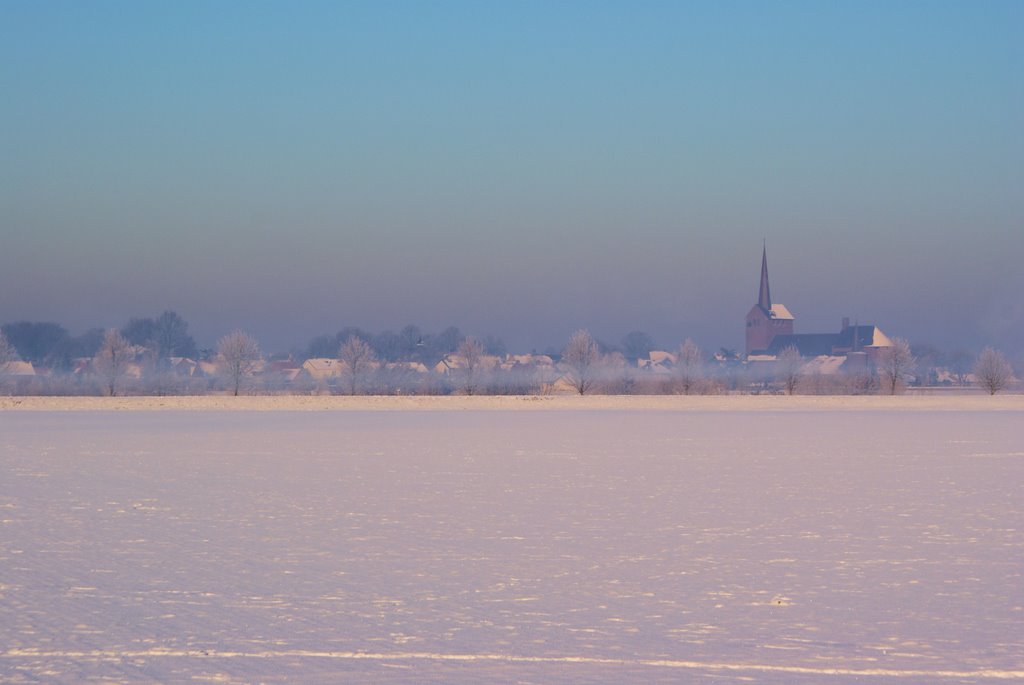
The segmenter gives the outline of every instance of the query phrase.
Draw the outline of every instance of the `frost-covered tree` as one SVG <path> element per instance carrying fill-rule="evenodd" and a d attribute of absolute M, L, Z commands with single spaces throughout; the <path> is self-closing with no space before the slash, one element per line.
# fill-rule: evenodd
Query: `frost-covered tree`
<path fill-rule="evenodd" d="M 600 353 L 598 345 L 590 334 L 585 330 L 577 330 L 572 336 L 562 355 L 562 361 L 567 369 L 567 378 L 580 396 L 592 390 L 597 379 L 600 363 Z"/>
<path fill-rule="evenodd" d="M 962 387 L 966 386 L 968 381 L 968 377 L 971 372 L 971 356 L 966 350 L 958 349 L 951 354 L 950 358 L 949 369 L 957 384 Z"/>
<path fill-rule="evenodd" d="M 250 375 L 256 368 L 260 360 L 260 350 L 257 341 L 242 330 L 236 330 L 221 339 L 218 344 L 219 369 L 233 391 L 234 396 L 238 396 L 243 379 Z"/>
<path fill-rule="evenodd" d="M 801 379 L 804 364 L 802 356 L 797 348 L 793 345 L 789 345 L 780 352 L 777 358 L 777 377 L 779 382 L 781 382 L 785 390 L 788 395 L 793 395 Z"/>
<path fill-rule="evenodd" d="M 900 388 L 905 386 L 910 372 L 914 368 L 916 361 L 910 349 L 909 343 L 905 339 L 897 338 L 892 341 L 892 345 L 881 350 L 878 356 L 877 366 L 882 388 L 888 394 L 895 395 Z"/>
<path fill-rule="evenodd" d="M 1013 377 L 1013 370 L 1011 365 L 1001 353 L 987 346 L 981 353 L 973 369 L 974 375 L 978 384 L 992 395 L 1002 390 L 1006 389 Z"/>
<path fill-rule="evenodd" d="M 704 379 L 705 369 L 704 354 L 692 339 L 687 338 L 677 352 L 677 358 L 675 368 L 676 374 L 679 380 L 679 387 L 684 395 L 690 395 Z"/>
<path fill-rule="evenodd" d="M 9 364 L 17 358 L 16 349 L 11 345 L 1 330 L 0 332 L 0 390 L 6 387 L 5 379 L 9 371 Z"/>
<path fill-rule="evenodd" d="M 483 343 L 472 337 L 467 337 L 458 346 L 457 353 L 463 360 L 464 366 L 461 370 L 461 378 L 463 389 L 467 395 L 474 395 L 480 383 L 482 370 L 481 364 L 484 353 Z"/>
<path fill-rule="evenodd" d="M 121 328 L 120 332 L 133 346 L 142 347 L 150 347 L 156 334 L 156 323 L 154 319 L 146 317 L 131 317 L 126 325 Z"/>
<path fill-rule="evenodd" d="M 36 367 L 43 366 L 54 368 L 65 368 L 69 362 L 68 353 L 68 342 L 71 336 L 64 327 L 52 322 L 40 322 L 21 321 L 2 325 L 0 330 L 15 349 L 21 360 L 33 363 Z"/>
<path fill-rule="evenodd" d="M 428 336 L 426 342 L 429 343 L 425 346 L 433 349 L 434 356 L 439 359 L 444 357 L 445 355 L 455 353 L 464 337 L 457 326 L 449 326 L 436 335 Z"/>
<path fill-rule="evenodd" d="M 341 346 L 338 352 L 338 358 L 342 365 L 343 373 L 348 382 L 349 394 L 355 395 L 361 391 L 366 377 L 373 368 L 376 361 L 376 357 L 370 345 L 363 339 L 353 334 L 349 336 Z"/>
<path fill-rule="evenodd" d="M 133 356 L 132 347 L 128 340 L 116 329 L 110 329 L 105 333 L 103 342 L 94 360 L 94 367 L 97 374 L 103 379 L 104 388 L 109 396 L 116 396 L 120 379 L 124 376 L 128 364 Z"/>
<path fill-rule="evenodd" d="M 166 360 L 172 357 L 195 357 L 198 352 L 193 338 L 187 333 L 188 323 L 176 312 L 168 310 L 156 318 L 132 318 L 119 332 L 133 345 L 147 348 L 155 360 Z"/>
<path fill-rule="evenodd" d="M 188 323 L 174 311 L 164 311 L 155 321 L 154 342 L 158 358 L 165 359 L 172 357 L 195 357 L 197 353 L 195 341 L 188 333 Z"/>
<path fill-rule="evenodd" d="M 10 343 L 5 335 L 0 330 L 0 369 L 10 361 L 14 361 L 17 356 L 16 350 Z"/>
<path fill-rule="evenodd" d="M 655 346 L 653 338 L 647 333 L 640 331 L 631 331 L 622 339 L 622 350 L 625 357 L 634 367 L 638 359 L 646 359 Z"/>
<path fill-rule="evenodd" d="M 926 343 L 916 343 L 911 346 L 911 351 L 916 361 L 916 368 L 914 372 L 918 386 L 932 386 L 938 383 L 938 369 L 946 363 L 943 353 L 933 345 Z"/>
<path fill-rule="evenodd" d="M 507 353 L 507 348 L 504 342 L 498 337 L 491 335 L 487 335 L 482 342 L 483 347 L 486 354 L 500 357 L 504 357 Z"/>

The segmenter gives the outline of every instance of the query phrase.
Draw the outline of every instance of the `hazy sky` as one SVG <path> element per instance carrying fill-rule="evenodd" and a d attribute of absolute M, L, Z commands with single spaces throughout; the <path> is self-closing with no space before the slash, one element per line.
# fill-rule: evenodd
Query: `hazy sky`
<path fill-rule="evenodd" d="M 1024 2 L 521 2 L 55 2 L 9 0 L 0 4 L 0 322 L 55 319 L 75 332 L 175 309 L 203 346 L 236 327 L 248 329 L 270 350 L 284 350 L 350 324 L 378 331 L 414 323 L 429 331 L 457 324 L 465 333 L 500 335 L 514 350 L 560 346 L 577 327 L 614 343 L 633 328 L 647 331 L 665 348 L 692 337 L 707 348 L 742 347 L 744 313 L 756 302 L 762 239 L 767 239 L 773 296 L 796 314 L 796 332 L 837 331 L 842 315 L 877 324 L 891 335 L 941 345 L 1024 347 Z"/>

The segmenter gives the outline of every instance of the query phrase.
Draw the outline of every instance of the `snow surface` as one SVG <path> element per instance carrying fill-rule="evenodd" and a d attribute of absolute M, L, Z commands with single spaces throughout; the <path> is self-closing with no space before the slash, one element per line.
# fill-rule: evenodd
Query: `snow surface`
<path fill-rule="evenodd" d="M 586 395 L 498 396 L 306 396 L 296 395 L 246 396 L 207 395 L 199 396 L 79 397 L 0 397 L 0 411 L 291 411 L 429 411 L 482 410 L 521 411 L 584 410 L 745 411 L 841 410 L 886 411 L 1024 411 L 1024 394 L 1004 394 L 989 396 L 976 389 L 924 390 L 924 394 L 888 396 L 732 395 L 687 396 L 671 395 Z"/>
<path fill-rule="evenodd" d="M 448 683 L 565 682 L 967 683 L 1024 681 L 1024 410 L 1006 399 L 993 412 L 961 399 L 937 409 L 933 404 L 801 404 L 774 397 L 774 404 L 703 406 L 705 410 L 635 408 L 637 404 L 558 404 L 559 411 L 523 411 L 498 403 L 480 411 L 433 403 L 434 410 L 310 411 L 0 411 L 0 682 Z"/>

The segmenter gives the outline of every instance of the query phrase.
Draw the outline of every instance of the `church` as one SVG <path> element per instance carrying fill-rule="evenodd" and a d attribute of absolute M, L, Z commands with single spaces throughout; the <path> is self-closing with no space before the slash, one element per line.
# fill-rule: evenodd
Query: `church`
<path fill-rule="evenodd" d="M 853 354 L 864 355 L 873 361 L 880 349 L 893 345 L 891 341 L 878 327 L 868 324 L 850 324 L 849 318 L 843 316 L 841 330 L 837 333 L 812 333 L 798 334 L 794 332 L 795 318 L 786 306 L 772 301 L 770 290 L 765 245 L 763 249 L 758 302 L 750 310 L 746 316 L 746 353 L 748 360 L 752 357 L 773 358 L 788 347 L 795 347 L 804 358 L 848 356 Z"/>

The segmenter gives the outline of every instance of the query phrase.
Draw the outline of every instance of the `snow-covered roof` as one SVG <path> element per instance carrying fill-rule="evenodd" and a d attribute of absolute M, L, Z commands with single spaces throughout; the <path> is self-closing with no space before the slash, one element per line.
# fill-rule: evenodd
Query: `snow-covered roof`
<path fill-rule="evenodd" d="M 803 373 L 827 375 L 840 374 L 842 365 L 846 362 L 847 357 L 838 355 L 820 355 L 808 360 L 803 367 Z"/>
<path fill-rule="evenodd" d="M 394 370 L 402 369 L 419 373 L 428 373 L 428 368 L 423 363 L 414 361 L 399 361 L 395 362 L 390 362 L 385 365 L 385 369 Z"/>
<path fill-rule="evenodd" d="M 448 373 L 453 370 L 467 368 L 469 364 L 465 356 L 457 354 L 449 354 L 440 360 L 434 367 L 434 371 L 438 373 Z M 492 355 L 482 355 L 478 358 L 477 365 L 478 368 L 494 368 L 498 366 L 501 360 L 497 357 Z"/>
<path fill-rule="evenodd" d="M 648 355 L 651 362 L 657 364 L 673 364 L 677 361 L 675 357 L 671 352 L 657 350 L 651 350 Z"/>
<path fill-rule="evenodd" d="M 301 368 L 314 378 L 325 378 L 340 375 L 342 365 L 337 359 L 323 358 L 313 358 L 305 361 Z"/>
<path fill-rule="evenodd" d="M 871 347 L 889 347 L 893 346 L 891 339 L 887 336 L 878 328 L 874 326 L 872 340 L 870 344 Z"/>
<path fill-rule="evenodd" d="M 209 376 L 214 376 L 217 372 L 217 366 L 215 363 L 207 361 L 199 361 L 197 364 L 197 369 L 202 375 Z"/>
<path fill-rule="evenodd" d="M 548 355 L 536 354 L 511 354 L 506 356 L 505 365 L 509 367 L 516 365 L 553 366 L 554 363 L 552 358 Z"/>
<path fill-rule="evenodd" d="M 15 377 L 20 377 L 35 376 L 36 373 L 31 362 L 25 361 L 10 361 L 0 365 L 0 374 Z"/>

